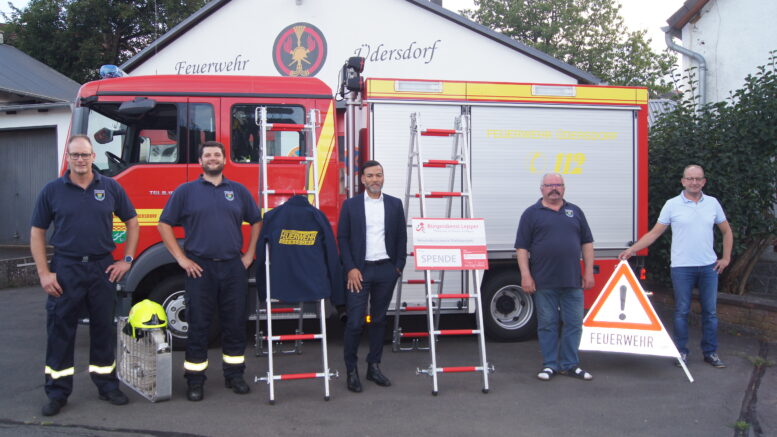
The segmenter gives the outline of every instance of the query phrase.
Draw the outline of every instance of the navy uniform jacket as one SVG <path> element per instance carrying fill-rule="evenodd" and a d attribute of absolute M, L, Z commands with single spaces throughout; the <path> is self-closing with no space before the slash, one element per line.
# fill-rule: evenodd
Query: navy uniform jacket
<path fill-rule="evenodd" d="M 343 269 L 346 274 L 355 267 L 363 272 L 366 254 L 366 221 L 364 200 L 364 195 L 358 195 L 345 201 L 342 208 L 338 225 L 338 240 Z M 407 230 L 402 203 L 398 198 L 383 193 L 384 211 L 384 225 L 386 250 L 393 265 L 400 273 L 404 269 L 407 252 Z"/>
<path fill-rule="evenodd" d="M 257 248 L 258 263 L 257 279 L 261 297 L 266 296 L 265 273 L 265 248 L 268 244 L 270 248 L 270 273 L 272 298 L 288 302 L 303 302 L 329 298 L 334 305 L 343 305 L 345 300 L 341 268 L 338 257 L 336 242 L 330 225 L 325 215 L 319 210 L 310 204 L 305 196 L 294 196 L 282 205 L 273 209 L 265 214 Z"/>

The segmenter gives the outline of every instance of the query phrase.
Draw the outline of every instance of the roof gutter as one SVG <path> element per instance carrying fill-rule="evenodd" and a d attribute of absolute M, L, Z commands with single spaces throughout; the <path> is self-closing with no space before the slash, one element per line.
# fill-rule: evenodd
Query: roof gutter
<path fill-rule="evenodd" d="M 29 110 L 36 110 L 44 112 L 50 109 L 66 108 L 70 108 L 72 104 L 71 102 L 56 102 L 54 103 L 24 104 L 18 105 L 10 105 L 0 106 L 0 112 L 14 112 Z"/>
<path fill-rule="evenodd" d="M 675 43 L 671 34 L 672 29 L 667 26 L 660 29 L 665 33 L 665 41 L 668 48 L 679 53 L 692 58 L 698 62 L 699 74 L 699 107 L 703 106 L 706 102 L 706 85 L 707 67 L 705 58 L 699 53 L 695 52 Z"/>

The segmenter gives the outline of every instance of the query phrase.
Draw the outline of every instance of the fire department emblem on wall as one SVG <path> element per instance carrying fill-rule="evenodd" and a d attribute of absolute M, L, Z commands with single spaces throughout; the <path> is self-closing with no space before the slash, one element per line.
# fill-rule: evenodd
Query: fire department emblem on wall
<path fill-rule="evenodd" d="M 325 63 L 327 54 L 327 44 L 322 32 L 316 27 L 308 23 L 299 22 L 288 26 L 279 33 L 273 46 L 273 60 L 277 70 L 281 75 L 301 77 L 314 76 L 318 73 Z"/>

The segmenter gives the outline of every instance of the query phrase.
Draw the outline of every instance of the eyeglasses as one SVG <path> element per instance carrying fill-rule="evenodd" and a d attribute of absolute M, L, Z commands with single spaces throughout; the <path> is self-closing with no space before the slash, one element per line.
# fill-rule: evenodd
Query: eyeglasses
<path fill-rule="evenodd" d="M 85 160 L 91 157 L 93 153 L 68 153 L 69 158 L 73 160 L 83 159 Z"/>
<path fill-rule="evenodd" d="M 563 182 L 562 184 L 555 183 L 557 184 L 543 184 L 541 185 L 545 188 L 560 188 L 564 187 L 564 186 Z"/>
<path fill-rule="evenodd" d="M 705 177 L 683 177 L 683 179 L 689 182 L 700 182 L 706 179 Z"/>

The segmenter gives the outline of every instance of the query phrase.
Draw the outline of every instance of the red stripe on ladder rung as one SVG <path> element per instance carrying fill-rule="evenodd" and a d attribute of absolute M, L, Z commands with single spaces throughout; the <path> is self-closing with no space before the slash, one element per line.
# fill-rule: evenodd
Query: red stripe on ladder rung
<path fill-rule="evenodd" d="M 305 156 L 273 156 L 275 157 L 270 157 L 268 158 L 270 161 L 283 163 L 284 162 L 300 162 L 307 161 L 309 158 Z"/>
<path fill-rule="evenodd" d="M 271 311 L 272 314 L 281 313 L 290 313 L 299 312 L 299 308 L 295 308 L 291 307 L 289 308 L 273 308 Z M 260 308 L 260 313 L 265 313 L 266 315 L 266 309 L 262 308 L 261 310 Z"/>
<path fill-rule="evenodd" d="M 464 194 L 461 192 L 441 192 L 433 191 L 428 193 L 427 194 L 426 192 L 425 197 L 430 198 L 434 198 L 455 197 L 462 197 Z M 420 194 L 415 194 L 415 197 L 420 197 Z"/>
<path fill-rule="evenodd" d="M 456 165 L 460 164 L 460 162 L 456 160 L 428 160 L 430 161 L 426 161 L 423 165 L 425 167 L 445 167 L 449 165 Z"/>
<path fill-rule="evenodd" d="M 399 337 L 408 338 L 425 338 L 429 336 L 428 332 L 401 332 Z"/>
<path fill-rule="evenodd" d="M 456 134 L 456 130 L 454 129 L 427 129 L 423 131 L 422 130 L 421 135 L 424 136 L 450 136 Z"/>
<path fill-rule="evenodd" d="M 323 374 L 315 373 L 299 373 L 297 374 L 288 374 L 276 375 L 274 379 L 285 380 L 311 379 L 323 376 Z"/>
<path fill-rule="evenodd" d="M 272 336 L 272 341 L 279 341 L 302 340 L 312 340 L 322 338 L 322 334 L 291 334 L 287 335 Z"/>
<path fill-rule="evenodd" d="M 469 294 L 438 294 L 436 295 L 432 295 L 433 298 L 448 299 L 455 299 L 468 298 L 472 296 Z"/>
<path fill-rule="evenodd" d="M 438 368 L 437 371 L 440 372 L 445 373 L 468 372 L 473 372 L 478 371 L 481 369 L 479 367 L 471 366 L 463 366 L 459 367 L 446 367 Z"/>
<path fill-rule="evenodd" d="M 478 330 L 464 329 L 454 329 L 450 330 L 445 330 L 433 331 L 438 335 L 467 335 L 476 334 Z"/>
<path fill-rule="evenodd" d="M 305 124 L 298 124 L 276 123 L 267 124 L 267 130 L 272 131 L 300 131 L 305 128 Z"/>
<path fill-rule="evenodd" d="M 402 310 L 407 311 L 426 311 L 428 307 L 424 306 L 405 306 L 407 307 L 402 307 Z"/>
<path fill-rule="evenodd" d="M 403 281 L 403 283 L 410 284 L 424 284 L 426 280 L 422 279 L 410 279 L 412 280 Z M 440 281 L 434 280 L 429 281 L 433 284 L 435 284 L 439 282 Z"/>

